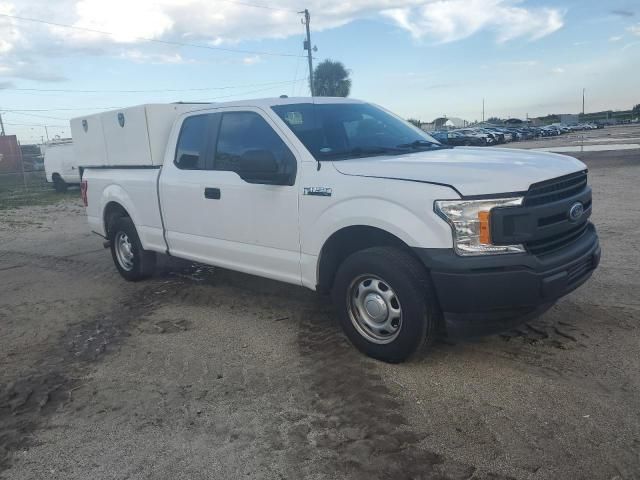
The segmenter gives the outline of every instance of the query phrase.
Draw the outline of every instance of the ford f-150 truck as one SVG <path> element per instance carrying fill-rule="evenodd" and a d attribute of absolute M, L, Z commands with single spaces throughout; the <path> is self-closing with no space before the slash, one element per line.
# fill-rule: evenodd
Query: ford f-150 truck
<path fill-rule="evenodd" d="M 156 254 L 165 254 L 287 282 L 332 295 L 345 333 L 356 347 L 374 358 L 399 363 L 440 334 L 471 335 L 500 331 L 540 314 L 588 279 L 600 261 L 600 249 L 596 230 L 589 220 L 593 203 L 584 163 L 562 155 L 521 150 L 446 146 L 381 107 L 349 98 L 271 98 L 218 104 L 146 105 L 74 119 L 71 124 L 77 154 L 82 160 L 82 193 L 91 229 L 107 239 L 116 268 L 126 280 L 137 281 L 153 274 Z"/>

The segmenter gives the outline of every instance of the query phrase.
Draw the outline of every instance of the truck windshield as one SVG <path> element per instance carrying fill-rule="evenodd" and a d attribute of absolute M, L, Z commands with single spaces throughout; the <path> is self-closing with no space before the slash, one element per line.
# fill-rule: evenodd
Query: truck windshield
<path fill-rule="evenodd" d="M 364 103 L 343 103 L 327 104 L 297 103 L 272 106 L 277 115 L 281 118 L 317 160 L 345 160 L 354 158 L 387 155 L 406 154 L 424 150 L 445 148 L 437 140 L 400 119 L 373 105 Z"/>

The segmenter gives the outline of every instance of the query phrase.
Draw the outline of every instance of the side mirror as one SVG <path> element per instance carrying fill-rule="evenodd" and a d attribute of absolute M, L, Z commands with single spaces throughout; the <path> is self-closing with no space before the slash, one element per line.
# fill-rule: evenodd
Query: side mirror
<path fill-rule="evenodd" d="M 250 183 L 258 183 L 278 185 L 291 185 L 291 175 L 287 173 L 283 173 L 279 172 L 278 163 L 272 151 L 257 149 L 244 152 L 240 159 L 239 168 L 237 172 L 242 179 Z"/>
<path fill-rule="evenodd" d="M 176 164 L 177 164 L 178 168 L 186 170 L 191 170 L 198 169 L 199 159 L 200 159 L 199 155 L 195 154 L 183 153 L 177 160 Z"/>
<path fill-rule="evenodd" d="M 278 167 L 276 159 L 272 152 L 267 150 L 248 150 L 242 154 L 240 161 L 240 169 L 242 173 L 266 175 L 269 174 L 277 173 Z"/>

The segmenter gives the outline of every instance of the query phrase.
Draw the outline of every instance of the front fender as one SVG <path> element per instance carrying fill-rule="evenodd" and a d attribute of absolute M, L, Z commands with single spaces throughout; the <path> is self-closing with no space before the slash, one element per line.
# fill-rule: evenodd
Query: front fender
<path fill-rule="evenodd" d="M 422 204 L 423 209 L 418 212 L 391 200 L 372 196 L 364 196 L 338 201 L 322 212 L 315 220 L 315 225 L 307 230 L 315 233 L 303 239 L 303 252 L 313 255 L 318 255 L 326 241 L 336 232 L 346 227 L 355 226 L 368 226 L 378 228 L 395 236 L 411 247 L 452 248 L 452 236 L 450 227 L 433 212 L 429 203 Z"/>

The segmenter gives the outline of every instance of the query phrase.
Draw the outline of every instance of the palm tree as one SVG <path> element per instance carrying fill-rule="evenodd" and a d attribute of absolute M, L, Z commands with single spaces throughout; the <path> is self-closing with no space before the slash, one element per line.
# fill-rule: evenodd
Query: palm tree
<path fill-rule="evenodd" d="M 349 95 L 352 82 L 349 76 L 349 72 L 341 62 L 335 62 L 327 59 L 317 65 L 314 71 L 314 92 L 316 96 L 327 96 L 346 97 Z"/>

